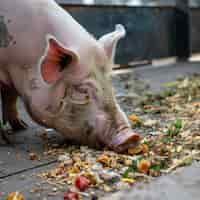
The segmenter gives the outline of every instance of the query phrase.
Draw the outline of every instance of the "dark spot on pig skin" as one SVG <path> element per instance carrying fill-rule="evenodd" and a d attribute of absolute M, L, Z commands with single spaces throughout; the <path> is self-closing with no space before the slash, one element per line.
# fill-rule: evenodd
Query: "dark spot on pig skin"
<path fill-rule="evenodd" d="M 10 45 L 13 40 L 13 37 L 9 34 L 7 26 L 5 20 L 4 16 L 0 16 L 0 48 L 6 48 Z"/>
<path fill-rule="evenodd" d="M 53 106 L 49 105 L 45 108 L 46 110 L 47 111 L 51 112 L 52 111 L 52 107 Z"/>

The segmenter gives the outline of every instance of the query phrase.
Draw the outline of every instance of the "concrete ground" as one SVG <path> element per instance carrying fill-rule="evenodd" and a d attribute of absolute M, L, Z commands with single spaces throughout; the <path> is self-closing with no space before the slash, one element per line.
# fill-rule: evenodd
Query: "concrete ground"
<path fill-rule="evenodd" d="M 51 187 L 47 186 L 39 179 L 34 176 L 34 174 L 45 170 L 54 166 L 57 162 L 57 158 L 56 156 L 49 158 L 43 157 L 44 146 L 46 142 L 38 136 L 44 131 L 44 128 L 40 127 L 30 120 L 30 119 L 24 110 L 22 103 L 19 104 L 21 114 L 27 123 L 28 122 L 30 126 L 28 130 L 9 136 L 12 143 L 11 145 L 6 145 L 0 138 L 0 200 L 4 200 L 7 193 L 14 191 L 21 191 L 24 195 L 26 200 L 47 199 L 59 200 L 64 198 L 47 195 L 51 191 Z M 196 163 L 182 170 L 178 170 L 176 173 L 166 177 L 161 177 L 156 181 L 149 185 L 143 185 L 125 193 L 115 194 L 114 197 L 108 197 L 108 199 L 134 199 L 141 200 L 145 199 L 152 200 L 162 199 L 167 200 L 167 199 L 174 200 L 194 200 L 199 199 L 200 195 L 200 165 Z M 149 91 L 157 92 L 161 91 L 164 83 L 172 81 L 178 78 L 196 73 L 200 74 L 200 63 L 196 62 L 197 63 L 176 63 L 163 66 L 145 66 L 134 69 L 128 69 L 114 72 L 114 85 L 118 91 L 117 94 L 123 95 L 123 89 L 121 88 L 117 78 L 115 75 L 126 74 L 132 74 L 133 77 L 146 82 L 150 85 Z M 60 143 L 64 142 L 62 138 L 52 130 L 46 130 L 49 134 L 48 138 L 50 143 Z M 34 161 L 30 160 L 29 155 L 31 151 L 39 155 L 39 160 Z M 44 187 L 40 194 L 29 192 L 35 187 L 39 188 L 44 184 Z"/>
<path fill-rule="evenodd" d="M 132 189 L 128 191 L 124 192 L 120 192 L 108 197 L 103 198 L 102 200 L 136 200 L 134 199 L 141 200 L 199 200 L 200 196 L 199 185 L 200 187 L 200 165 L 199 163 L 195 163 L 191 166 L 187 167 L 178 169 L 176 172 L 170 175 L 161 177 L 155 181 L 154 181 L 149 184 L 138 185 Z"/>

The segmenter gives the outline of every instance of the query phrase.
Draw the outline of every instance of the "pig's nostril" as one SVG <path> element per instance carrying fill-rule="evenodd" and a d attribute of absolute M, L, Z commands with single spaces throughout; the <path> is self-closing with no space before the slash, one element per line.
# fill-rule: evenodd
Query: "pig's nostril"
<path fill-rule="evenodd" d="M 116 151 L 120 153 L 126 152 L 129 148 L 133 148 L 133 147 L 137 146 L 141 138 L 139 135 L 133 135 L 133 136 L 129 138 L 123 143 L 116 148 Z"/>
<path fill-rule="evenodd" d="M 126 140 L 122 145 L 131 144 L 132 143 L 136 143 L 140 141 L 141 137 L 139 134 L 135 133 L 133 133 L 133 135 Z"/>

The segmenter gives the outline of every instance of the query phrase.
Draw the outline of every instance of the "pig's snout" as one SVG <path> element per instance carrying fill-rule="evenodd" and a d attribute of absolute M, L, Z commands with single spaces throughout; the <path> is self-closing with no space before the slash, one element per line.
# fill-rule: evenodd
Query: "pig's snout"
<path fill-rule="evenodd" d="M 141 136 L 137 133 L 136 133 L 130 128 L 126 128 L 122 130 L 121 130 L 112 136 L 111 140 L 109 144 L 109 147 L 115 151 L 120 153 L 124 152 L 129 148 L 136 146 L 139 142 L 141 138 Z"/>
<path fill-rule="evenodd" d="M 105 117 L 102 115 L 98 115 L 98 123 L 96 123 L 96 127 L 100 134 L 98 135 L 100 140 L 103 144 L 116 152 L 121 153 L 126 152 L 128 149 L 137 145 L 141 139 L 141 135 L 135 132 L 130 128 L 129 124 L 126 123 L 126 121 L 121 122 L 121 117 L 120 119 L 120 123 L 115 124 L 114 128 L 113 125 L 114 124 L 110 121 L 107 121 Z"/>

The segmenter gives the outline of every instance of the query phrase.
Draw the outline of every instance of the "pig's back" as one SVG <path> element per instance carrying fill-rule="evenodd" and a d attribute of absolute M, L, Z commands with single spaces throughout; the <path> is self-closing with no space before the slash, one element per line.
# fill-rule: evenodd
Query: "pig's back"
<path fill-rule="evenodd" d="M 7 0 L 5 1 L 0 1 L 0 63 L 22 65 L 35 64 L 44 52 L 46 45 L 46 35 L 50 33 L 55 36 L 58 40 L 68 47 L 82 47 L 91 42 L 95 42 L 93 38 L 66 12 L 61 8 L 52 0 Z"/>

